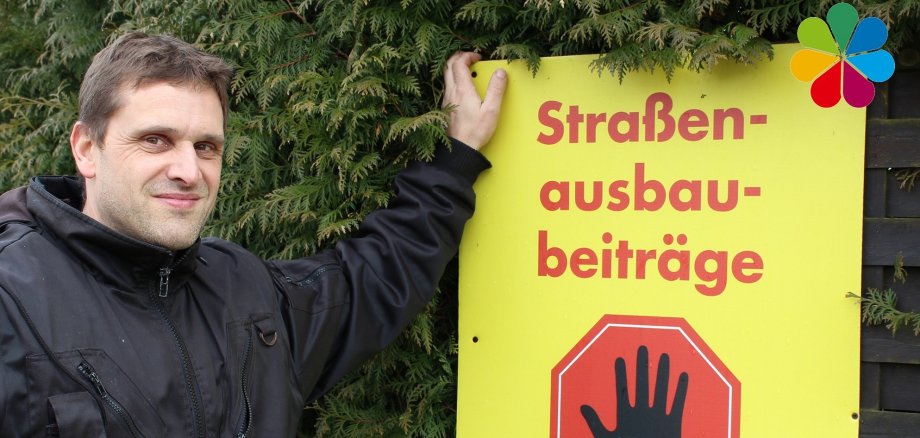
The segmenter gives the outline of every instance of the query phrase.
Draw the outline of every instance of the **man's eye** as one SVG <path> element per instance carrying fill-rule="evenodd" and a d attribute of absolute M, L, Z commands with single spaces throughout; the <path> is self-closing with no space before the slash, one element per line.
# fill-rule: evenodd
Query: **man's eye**
<path fill-rule="evenodd" d="M 217 145 L 210 143 L 196 143 L 195 148 L 199 154 L 209 156 L 216 156 L 220 155 L 220 149 Z"/>
<path fill-rule="evenodd" d="M 151 152 L 158 152 L 163 151 L 167 149 L 168 145 L 167 141 L 163 138 L 159 136 L 147 136 L 142 138 L 142 147 L 147 150 Z"/>

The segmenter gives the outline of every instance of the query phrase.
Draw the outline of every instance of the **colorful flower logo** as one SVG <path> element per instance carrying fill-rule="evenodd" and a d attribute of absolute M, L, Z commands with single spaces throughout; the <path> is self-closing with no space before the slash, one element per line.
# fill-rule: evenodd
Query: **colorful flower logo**
<path fill-rule="evenodd" d="M 881 19 L 871 17 L 859 20 L 857 12 L 850 4 L 839 3 L 829 9 L 826 22 L 816 17 L 807 18 L 799 25 L 797 33 L 799 41 L 805 48 L 796 52 L 791 61 L 791 69 L 794 76 L 804 82 L 811 82 L 811 97 L 817 105 L 827 108 L 835 106 L 842 96 L 851 107 L 866 107 L 874 99 L 875 91 L 874 82 L 884 82 L 892 76 L 895 66 L 893 56 L 885 50 L 880 49 L 887 39 L 888 31 Z"/>

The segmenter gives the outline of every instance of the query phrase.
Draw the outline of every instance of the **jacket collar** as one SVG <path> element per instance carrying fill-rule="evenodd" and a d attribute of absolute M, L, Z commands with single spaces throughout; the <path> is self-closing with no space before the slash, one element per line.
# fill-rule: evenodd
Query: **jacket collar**
<path fill-rule="evenodd" d="M 32 177 L 25 195 L 26 208 L 40 227 L 54 235 L 56 242 L 74 255 L 98 277 L 106 279 L 115 285 L 132 290 L 142 286 L 144 291 L 151 287 L 160 287 L 160 278 L 162 271 L 168 274 L 168 292 L 175 290 L 185 282 L 195 269 L 200 238 L 188 249 L 177 252 L 129 237 L 115 231 L 82 213 L 83 189 L 81 182 L 74 177 L 61 176 L 57 177 Z"/>

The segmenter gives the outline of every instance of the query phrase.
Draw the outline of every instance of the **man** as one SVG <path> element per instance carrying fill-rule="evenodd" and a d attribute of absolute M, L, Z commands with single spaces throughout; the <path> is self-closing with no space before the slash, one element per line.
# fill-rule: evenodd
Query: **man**
<path fill-rule="evenodd" d="M 412 165 L 396 179 L 398 192 L 387 209 L 370 214 L 354 237 L 338 243 L 334 249 L 295 261 L 263 261 L 233 243 L 198 235 L 214 204 L 218 190 L 231 69 L 222 61 L 174 38 L 133 33 L 123 36 L 96 55 L 80 89 L 80 115 L 69 141 L 83 184 L 71 177 L 40 177 L 0 197 L 0 436 L 123 437 L 293 437 L 304 405 L 327 391 L 339 378 L 390 342 L 428 301 L 448 260 L 455 255 L 463 225 L 473 211 L 472 182 L 489 164 L 476 150 L 491 139 L 506 82 L 505 72 L 495 74 L 483 101 L 472 86 L 469 67 L 479 56 L 458 52 L 447 61 L 444 104 L 453 108 L 447 133 L 453 138 L 453 147 L 440 149 L 432 162 Z"/>

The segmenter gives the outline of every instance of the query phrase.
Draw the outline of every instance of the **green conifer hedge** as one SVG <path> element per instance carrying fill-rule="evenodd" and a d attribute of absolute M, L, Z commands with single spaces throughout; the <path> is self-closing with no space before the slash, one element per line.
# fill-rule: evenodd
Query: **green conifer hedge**
<path fill-rule="evenodd" d="M 543 55 L 600 54 L 593 67 L 598 73 L 620 76 L 635 70 L 653 70 L 667 75 L 680 66 L 703 70 L 725 59 L 748 63 L 772 55 L 771 43 L 795 41 L 796 25 L 809 16 L 823 17 L 835 0 L 709 0 L 305 0 L 0 0 L 0 190 L 22 185 L 30 175 L 74 173 L 67 137 L 77 114 L 77 90 L 91 55 L 127 29 L 176 35 L 222 57 L 235 66 L 222 188 L 215 215 L 206 233 L 237 241 L 265 258 L 306 256 L 351 233 L 367 213 L 387 204 L 394 175 L 411 160 L 430 158 L 437 143 L 445 141 L 446 113 L 440 109 L 443 63 L 454 50 L 476 50 L 487 59 L 524 59 L 535 71 Z M 437 297 L 403 337 L 306 411 L 303 437 L 442 437 L 455 435 L 456 331 L 456 269 L 446 274 Z M 853 0 L 861 16 L 880 16 L 891 29 L 887 49 L 895 53 L 920 42 L 920 0 Z"/>

